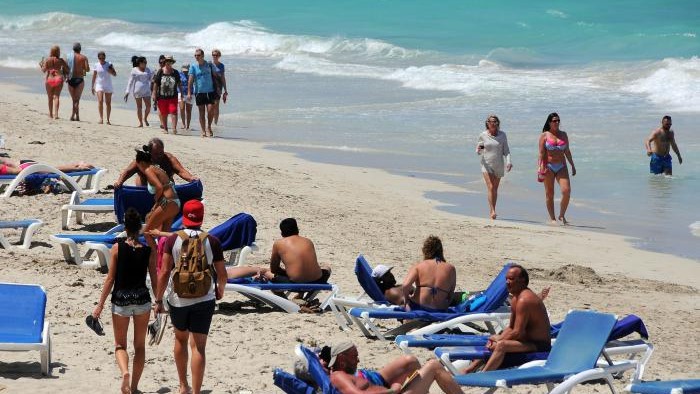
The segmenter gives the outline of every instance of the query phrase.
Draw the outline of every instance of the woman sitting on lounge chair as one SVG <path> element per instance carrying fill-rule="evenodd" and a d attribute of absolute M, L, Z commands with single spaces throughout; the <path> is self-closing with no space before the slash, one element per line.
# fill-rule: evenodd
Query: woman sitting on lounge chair
<path fill-rule="evenodd" d="M 406 309 L 415 310 L 440 311 L 448 308 L 452 300 L 456 284 L 456 268 L 445 260 L 441 241 L 438 237 L 430 235 L 425 241 L 422 249 L 424 260 L 411 267 L 402 285 Z"/>
<path fill-rule="evenodd" d="M 26 168 L 34 164 L 38 163 L 33 160 L 25 160 L 15 161 L 4 158 L 0 158 L 0 175 L 16 175 Z M 63 172 L 71 172 L 88 170 L 94 168 L 93 164 L 81 161 L 80 162 L 65 164 L 54 167 Z"/>
<path fill-rule="evenodd" d="M 181 205 L 180 201 L 174 187 L 174 182 L 170 179 L 163 169 L 158 166 L 153 164 L 149 145 L 144 145 L 141 150 L 136 149 L 136 164 L 140 173 L 144 174 L 147 181 L 147 188 L 149 192 L 154 195 L 155 204 L 151 210 L 146 216 L 146 222 L 143 231 L 145 239 L 152 250 L 152 259 L 155 264 L 157 246 L 154 237 L 149 231 L 154 229 L 164 231 L 169 231 L 175 217 L 179 213 Z"/>

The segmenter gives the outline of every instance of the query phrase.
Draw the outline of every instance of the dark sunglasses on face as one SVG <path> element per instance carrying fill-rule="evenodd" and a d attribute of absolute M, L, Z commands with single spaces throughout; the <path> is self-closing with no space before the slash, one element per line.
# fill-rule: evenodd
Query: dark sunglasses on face
<path fill-rule="evenodd" d="M 554 120 L 551 120 L 552 123 L 560 123 L 560 120 L 558 119 Z"/>

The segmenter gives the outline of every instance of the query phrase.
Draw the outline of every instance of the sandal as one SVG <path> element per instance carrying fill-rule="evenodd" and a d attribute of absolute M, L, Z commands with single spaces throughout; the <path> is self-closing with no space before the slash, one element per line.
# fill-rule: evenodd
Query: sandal
<path fill-rule="evenodd" d="M 100 324 L 99 318 L 95 318 L 91 315 L 88 315 L 85 320 L 86 323 L 89 328 L 93 330 L 96 334 L 100 336 L 104 336 L 105 334 L 101 322 Z"/>

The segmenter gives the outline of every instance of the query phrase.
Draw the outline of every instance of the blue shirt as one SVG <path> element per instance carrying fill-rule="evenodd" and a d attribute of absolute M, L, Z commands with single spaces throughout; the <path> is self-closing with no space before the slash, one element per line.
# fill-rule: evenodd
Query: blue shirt
<path fill-rule="evenodd" d="M 193 86 L 193 92 L 200 93 L 209 93 L 214 92 L 214 89 L 212 77 L 212 71 L 217 73 L 215 65 L 212 69 L 211 63 L 207 62 L 200 66 L 196 61 L 190 65 L 189 72 L 189 77 L 194 77 Z"/>
<path fill-rule="evenodd" d="M 186 75 L 183 71 L 179 71 L 181 83 L 182 95 L 185 96 L 187 95 L 188 87 L 188 74 Z M 193 92 L 191 93 L 195 94 L 196 92 L 196 88 L 197 87 L 193 86 Z"/>

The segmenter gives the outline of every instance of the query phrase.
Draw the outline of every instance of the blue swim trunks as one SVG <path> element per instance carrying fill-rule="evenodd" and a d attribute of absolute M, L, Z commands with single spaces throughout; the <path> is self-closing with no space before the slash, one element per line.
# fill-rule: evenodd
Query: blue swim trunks
<path fill-rule="evenodd" d="M 660 156 L 654 153 L 652 153 L 650 161 L 650 173 L 657 174 L 662 174 L 667 168 L 670 172 L 672 169 L 672 158 L 670 154 L 664 156 Z"/>
<path fill-rule="evenodd" d="M 363 378 L 368 381 L 373 385 L 387 387 L 386 383 L 380 373 L 376 371 L 368 369 L 358 369 L 355 376 Z"/>

